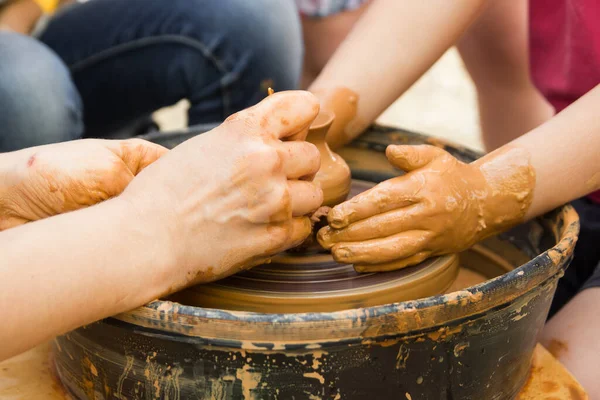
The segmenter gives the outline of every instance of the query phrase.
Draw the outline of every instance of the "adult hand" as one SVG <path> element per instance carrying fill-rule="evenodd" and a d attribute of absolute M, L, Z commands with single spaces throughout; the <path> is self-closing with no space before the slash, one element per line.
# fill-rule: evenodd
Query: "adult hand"
<path fill-rule="evenodd" d="M 202 282 L 212 281 L 267 261 L 274 254 L 302 243 L 311 231 L 310 221 L 305 215 L 317 209 L 322 203 L 322 191 L 309 180 L 318 171 L 320 164 L 319 152 L 314 145 L 301 141 L 282 141 L 306 130 L 319 112 L 318 100 L 308 92 L 293 91 L 273 94 L 257 105 L 229 117 L 223 124 L 209 132 L 189 140 L 171 151 L 136 177 L 120 198 L 130 202 L 135 210 L 141 210 L 143 217 L 149 216 L 158 231 L 168 231 L 169 245 L 174 258 L 172 273 L 176 289 Z"/>
<path fill-rule="evenodd" d="M 327 142 L 330 148 L 334 149 L 338 148 L 351 141 L 356 136 L 354 132 L 353 125 L 357 112 L 358 102 L 358 95 L 350 89 L 342 87 L 335 87 L 310 90 L 319 98 L 321 105 L 321 109 L 329 111 L 335 115 L 335 119 L 327 134 Z"/>
<path fill-rule="evenodd" d="M 165 148 L 140 139 L 124 140 L 105 140 L 87 139 L 35 147 L 0 155 L 0 231 L 32 221 L 38 220 L 89 206 L 119 195 L 138 172 L 167 152 Z"/>
<path fill-rule="evenodd" d="M 462 251 L 484 238 L 516 224 L 523 219 L 532 199 L 535 179 L 526 151 L 519 149 L 509 149 L 494 153 L 471 164 L 462 163 L 444 150 L 436 147 L 424 146 L 389 146 L 385 154 L 393 165 L 405 171 L 405 175 L 386 181 L 346 202 L 334 207 L 327 216 L 330 226 L 320 229 L 318 239 L 322 246 L 331 250 L 336 262 L 354 263 L 356 271 L 363 272 L 393 270 L 416 264 L 432 256 Z"/>

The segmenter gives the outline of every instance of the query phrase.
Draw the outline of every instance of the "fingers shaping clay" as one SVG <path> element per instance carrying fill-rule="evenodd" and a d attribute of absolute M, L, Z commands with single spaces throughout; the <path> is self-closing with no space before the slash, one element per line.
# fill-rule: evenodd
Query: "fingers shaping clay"
<path fill-rule="evenodd" d="M 309 129 L 308 135 L 306 140 L 314 144 L 318 149 L 321 155 L 321 167 L 313 181 L 320 185 L 323 192 L 323 205 L 331 207 L 343 202 L 346 198 L 350 190 L 351 182 L 351 176 L 349 167 L 341 157 L 331 151 L 326 141 L 326 135 L 334 120 L 334 116 L 331 112 L 325 111 L 321 111 L 312 124 Z"/>
<path fill-rule="evenodd" d="M 444 150 L 431 146 L 389 146 L 387 152 L 388 159 L 395 166 L 405 171 L 405 175 L 388 180 L 342 204 L 333 208 L 329 215 L 329 227 L 322 228 L 318 235 L 319 242 L 325 249 L 330 249 L 336 261 L 355 265 L 356 270 L 362 272 L 388 271 L 417 264 L 429 257 L 463 251 L 482 239 L 505 230 L 523 221 L 532 200 L 535 183 L 535 173 L 529 162 L 529 153 L 522 148 L 506 147 L 470 164 L 462 163 Z"/>
<path fill-rule="evenodd" d="M 337 87 L 330 89 L 321 89 L 313 90 L 313 93 L 321 100 L 321 110 L 331 112 L 335 115 L 335 119 L 331 127 L 327 140 L 330 147 L 335 149 L 340 147 L 347 143 L 354 135 L 356 131 L 355 126 L 357 121 L 358 101 L 358 94 L 346 87 Z"/>

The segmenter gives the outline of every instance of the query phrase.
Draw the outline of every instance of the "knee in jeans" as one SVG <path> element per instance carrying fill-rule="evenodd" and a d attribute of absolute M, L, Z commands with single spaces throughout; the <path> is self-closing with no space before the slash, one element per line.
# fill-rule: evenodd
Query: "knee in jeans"
<path fill-rule="evenodd" d="M 276 90 L 285 90 L 297 88 L 302 66 L 303 45 L 299 13 L 293 0 L 229 0 L 225 2 L 221 0 L 205 1 L 173 0 L 170 5 L 178 15 L 183 15 L 188 27 L 181 29 L 188 35 L 199 39 L 212 51 L 214 56 L 235 75 L 244 75 L 243 79 L 269 79 L 273 81 Z M 216 36 L 219 38 L 217 48 L 213 48 Z M 206 21 L 209 15 L 210 21 Z"/>
<path fill-rule="evenodd" d="M 43 44 L 32 38 L 3 31 L 0 35 L 0 52 L 2 60 L 0 64 L 0 120 L 2 127 L 0 134 L 0 151 L 8 151 L 38 145 L 75 139 L 81 136 L 83 129 L 81 99 L 70 77 L 68 69 L 56 55 Z"/>
<path fill-rule="evenodd" d="M 297 88 L 301 72 L 303 52 L 302 34 L 298 11 L 294 1 L 280 1 L 259 0 L 250 2 L 245 2 L 244 13 L 238 13 L 238 20 L 234 22 L 239 26 L 244 27 L 247 46 L 252 49 L 253 56 L 250 68 L 259 71 L 263 76 L 273 80 L 276 90 L 287 90 Z"/>

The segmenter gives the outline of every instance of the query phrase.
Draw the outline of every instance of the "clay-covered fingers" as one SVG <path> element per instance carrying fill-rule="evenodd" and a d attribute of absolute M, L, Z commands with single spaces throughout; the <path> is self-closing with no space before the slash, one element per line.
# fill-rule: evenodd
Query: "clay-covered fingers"
<path fill-rule="evenodd" d="M 312 225 L 308 217 L 297 217 L 289 221 L 276 224 L 272 224 L 269 228 L 272 237 L 274 237 L 277 244 L 275 247 L 267 250 L 268 255 L 273 255 L 291 248 L 296 247 L 303 243 L 312 231 Z"/>
<path fill-rule="evenodd" d="M 431 252 L 427 251 L 422 251 L 404 259 L 400 259 L 385 263 L 375 264 L 370 265 L 368 264 L 355 264 L 354 267 L 355 271 L 360 273 L 379 272 L 384 272 L 396 270 L 419 264 L 431 256 Z"/>
<path fill-rule="evenodd" d="M 323 194 L 321 189 L 318 185 L 308 181 L 290 180 L 288 183 L 288 189 L 291 200 L 293 217 L 297 217 L 309 214 L 319 208 L 323 201 Z"/>
<path fill-rule="evenodd" d="M 404 232 L 387 237 L 358 242 L 342 242 L 335 245 L 331 250 L 333 256 L 336 261 L 341 263 L 358 265 L 367 264 L 377 264 L 391 262 L 397 260 L 406 258 L 423 251 L 427 245 L 431 236 L 431 232 L 418 230 L 420 231 L 410 231 Z"/>
<path fill-rule="evenodd" d="M 334 229 L 329 226 L 323 227 L 318 233 L 317 239 L 321 245 L 326 249 L 330 249 L 337 243 L 362 241 L 386 237 L 403 232 L 418 229 L 422 224 L 422 220 L 424 216 L 425 207 L 421 202 L 417 204 L 383 213 L 351 224 L 345 228 L 341 229 Z"/>
<path fill-rule="evenodd" d="M 274 145 L 278 152 L 283 166 L 284 173 L 288 179 L 293 179 L 312 180 L 318 171 L 321 165 L 320 154 L 316 146 L 311 143 L 298 141 L 291 141 L 289 142 L 276 142 Z"/>
<path fill-rule="evenodd" d="M 267 97 L 256 105 L 231 116 L 226 121 L 232 121 L 242 119 L 246 121 L 247 125 L 251 127 L 252 131 L 267 138 L 276 139 L 285 139 L 299 134 L 306 130 L 318 114 L 320 107 L 318 99 L 310 93 L 305 91 L 285 91 L 276 93 Z"/>
<path fill-rule="evenodd" d="M 405 171 L 408 172 L 424 167 L 438 157 L 448 155 L 448 153 L 437 147 L 429 145 L 391 145 L 386 148 L 386 155 L 390 163 L 396 167 Z"/>
<path fill-rule="evenodd" d="M 355 222 L 399 208 L 406 207 L 416 203 L 418 200 L 415 195 L 419 188 L 408 176 L 403 176 L 385 181 L 345 202 L 338 205 L 333 208 L 328 215 L 328 221 L 330 226 L 335 229 L 342 229 Z"/>
<path fill-rule="evenodd" d="M 129 139 L 127 140 L 101 140 L 100 142 L 107 148 L 120 158 L 121 158 L 127 167 L 132 173 L 135 176 L 145 168 L 157 160 L 163 155 L 169 151 L 164 147 L 142 139 Z"/>

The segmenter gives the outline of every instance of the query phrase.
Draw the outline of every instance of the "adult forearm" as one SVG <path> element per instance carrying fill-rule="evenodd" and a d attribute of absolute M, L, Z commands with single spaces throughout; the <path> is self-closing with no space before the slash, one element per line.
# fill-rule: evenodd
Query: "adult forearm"
<path fill-rule="evenodd" d="M 133 218 L 135 210 L 119 199 L 113 199 L 100 205 L 0 232 L 0 307 L 5 324 L 0 329 L 0 359 L 7 358 L 56 335 L 105 317 L 134 308 L 167 292 L 170 280 L 165 276 L 169 259 L 163 252 L 168 246 L 156 244 L 163 239 L 159 230 L 153 228 L 141 214 L 138 218 Z"/>
<path fill-rule="evenodd" d="M 453 44 L 476 17 L 486 0 L 447 1 L 441 0 L 417 2 L 390 0 L 376 0 L 369 8 L 309 89 L 316 90 L 337 87 L 347 87 L 359 95 L 359 103 L 357 116 L 348 135 L 355 136 L 369 124 L 398 97 L 407 89 Z"/>

